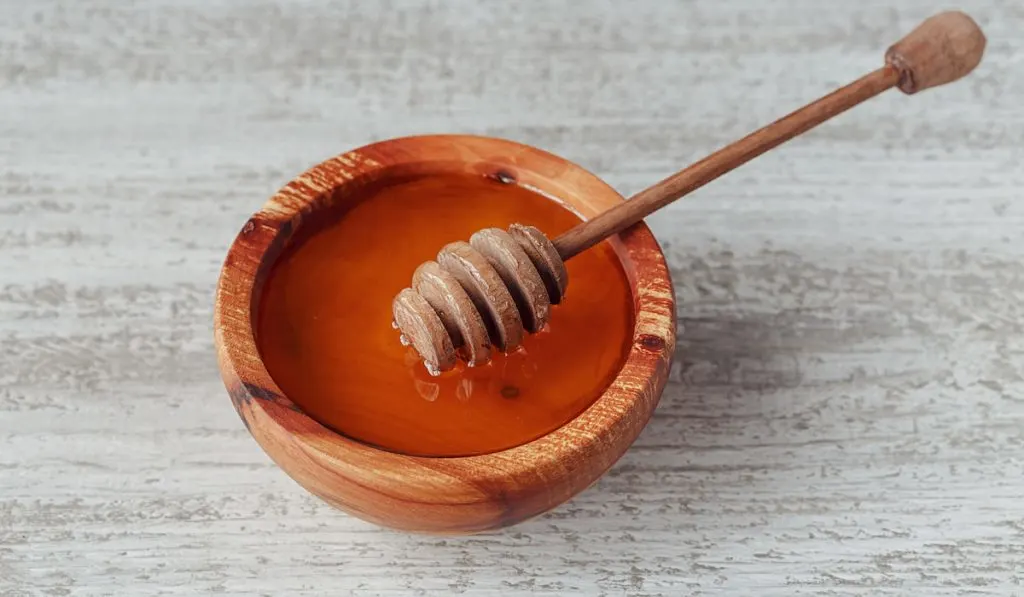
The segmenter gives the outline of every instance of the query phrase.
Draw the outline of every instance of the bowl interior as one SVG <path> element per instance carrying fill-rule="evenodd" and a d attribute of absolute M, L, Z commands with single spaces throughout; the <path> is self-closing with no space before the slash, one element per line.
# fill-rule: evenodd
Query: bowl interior
<path fill-rule="evenodd" d="M 288 399 L 270 376 L 256 346 L 254 318 L 267 272 L 289 243 L 323 225 L 325 214 L 344 210 L 344 199 L 374 186 L 437 172 L 467 173 L 490 177 L 504 184 L 516 184 L 561 200 L 586 219 L 623 201 L 620 195 L 592 174 L 550 153 L 509 141 L 466 136 L 430 136 L 390 140 L 364 147 L 321 163 L 289 183 L 246 222 L 227 255 L 217 291 L 215 311 L 215 337 L 220 368 L 234 406 L 254 438 L 279 465 L 308 490 L 335 505 L 368 520 L 394 527 L 435 532 L 463 532 L 506 525 L 546 510 L 586 487 L 618 459 L 646 424 L 664 385 L 675 342 L 674 295 L 664 258 L 648 228 L 641 223 L 610 239 L 627 275 L 633 297 L 635 323 L 628 355 L 608 389 L 578 416 L 543 437 L 517 447 L 490 454 L 448 458 L 427 458 L 388 452 L 349 439 L 321 425 Z M 410 498 L 420 504 L 420 511 L 408 512 Z M 423 508 L 433 511 L 432 519 L 423 518 Z"/>
<path fill-rule="evenodd" d="M 462 362 L 445 375 L 431 376 L 393 329 L 391 305 L 397 293 L 410 285 L 413 271 L 451 241 L 463 241 L 481 229 L 528 223 L 554 236 L 579 224 L 580 217 L 559 203 L 522 187 L 475 174 L 435 173 L 403 183 L 394 183 L 361 196 L 350 192 L 336 203 L 344 215 L 325 213 L 315 221 L 338 220 L 311 238 L 300 226 L 288 247 L 271 268 L 258 302 L 256 336 L 263 362 L 288 397 L 313 418 L 352 439 L 395 452 L 432 457 L 451 457 L 491 453 L 526 443 L 557 428 L 581 412 L 607 388 L 628 354 L 634 323 L 635 297 L 621 262 L 625 247 L 602 243 L 569 261 L 569 291 L 562 302 L 550 309 L 548 326 L 538 333 L 525 334 L 520 345 L 510 352 L 494 351 L 487 366 L 468 368 Z"/>

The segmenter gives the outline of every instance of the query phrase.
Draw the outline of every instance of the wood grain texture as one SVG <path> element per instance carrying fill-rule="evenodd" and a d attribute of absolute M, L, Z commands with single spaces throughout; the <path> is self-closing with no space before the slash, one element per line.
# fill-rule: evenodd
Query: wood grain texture
<path fill-rule="evenodd" d="M 834 595 L 1012 595 L 1024 592 L 1024 396 L 1021 323 L 1024 300 L 1024 117 L 1019 108 L 1024 92 L 1024 10 L 1016 0 L 976 0 L 963 4 L 988 35 L 985 60 L 966 82 L 908 98 L 896 93 L 875 99 L 648 219 L 668 255 L 677 288 L 680 354 L 655 417 L 632 449 L 598 484 L 558 510 L 507 532 L 467 539 L 424 539 L 383 531 L 336 512 L 298 487 L 264 455 L 239 422 L 218 380 L 211 332 L 213 293 L 220 263 L 239 226 L 257 205 L 293 176 L 326 157 L 374 140 L 416 133 L 467 132 L 506 137 L 541 147 L 585 166 L 628 195 L 877 64 L 880 51 L 924 18 L 951 5 L 937 1 L 617 2 L 593 0 L 555 8 L 552 3 L 131 0 L 115 3 L 4 0 L 0 2 L 0 554 L 1 595 L 320 595 L 326 590 L 357 595 Z"/>
<path fill-rule="evenodd" d="M 387 140 L 347 151 L 320 163 L 291 180 L 246 221 L 228 251 L 217 286 L 214 315 L 214 336 L 220 373 L 235 408 L 250 433 L 273 460 L 306 489 L 331 504 L 362 519 L 393 529 L 443 535 L 463 535 L 506 528 L 550 511 L 593 484 L 626 452 L 649 421 L 665 387 L 675 345 L 675 302 L 667 263 L 647 225 L 638 225 L 609 240 L 629 281 L 634 329 L 626 356 L 610 383 L 589 407 L 561 427 L 525 444 L 485 454 L 439 458 L 403 454 L 372 447 L 330 430 L 297 406 L 271 376 L 257 346 L 257 314 L 271 268 L 293 241 L 347 210 L 369 190 L 423 176 L 476 175 L 496 185 L 516 184 L 544 195 L 557 197 L 582 217 L 592 217 L 621 203 L 624 198 L 594 175 L 558 157 L 519 143 L 477 136 L 431 135 Z M 419 333 L 420 338 L 449 337 L 437 316 L 434 333 Z M 396 311 L 397 324 L 406 335 L 414 332 Z M 487 273 L 488 261 L 478 256 L 477 276 Z M 492 271 L 495 286 L 502 288 L 502 278 Z M 361 342 L 361 338 L 341 338 L 341 342 Z M 412 344 L 424 355 L 415 337 Z M 433 312 L 424 299 L 423 310 Z"/>

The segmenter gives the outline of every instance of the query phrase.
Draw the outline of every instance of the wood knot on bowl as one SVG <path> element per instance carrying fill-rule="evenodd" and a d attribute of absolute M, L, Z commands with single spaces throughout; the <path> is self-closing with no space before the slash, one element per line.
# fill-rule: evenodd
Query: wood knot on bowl
<path fill-rule="evenodd" d="M 645 334 L 640 336 L 638 343 L 642 348 L 650 352 L 659 352 L 663 350 L 665 346 L 665 341 L 660 337 L 655 335 Z"/>
<path fill-rule="evenodd" d="M 508 170 L 504 169 L 498 169 L 490 176 L 495 180 L 503 184 L 513 184 L 517 181 L 516 177 L 513 173 Z"/>
<path fill-rule="evenodd" d="M 514 224 L 507 229 L 490 228 L 474 233 L 469 240 L 450 243 L 440 250 L 435 260 L 424 263 L 414 273 L 411 286 L 397 294 L 392 306 L 394 325 L 400 331 L 403 344 L 412 345 L 423 360 L 428 371 L 434 375 L 452 368 L 461 357 L 470 367 L 489 363 L 491 347 L 507 352 L 519 347 L 525 334 L 540 331 L 547 324 L 551 307 L 563 299 L 568 280 L 564 262 L 551 241 L 535 227 Z"/>

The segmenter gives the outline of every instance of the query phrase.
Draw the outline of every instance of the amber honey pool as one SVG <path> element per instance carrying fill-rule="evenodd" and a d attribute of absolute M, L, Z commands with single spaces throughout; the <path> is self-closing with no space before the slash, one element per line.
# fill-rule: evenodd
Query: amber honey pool
<path fill-rule="evenodd" d="M 383 449 L 416 456 L 452 457 L 484 454 L 511 448 L 550 433 L 586 409 L 610 385 L 626 358 L 633 332 L 633 297 L 620 261 L 609 243 L 603 243 L 568 261 L 569 285 L 564 302 L 554 307 L 547 328 L 526 338 L 520 348 L 508 355 L 496 354 L 491 363 L 470 369 L 463 365 L 436 378 L 428 374 L 412 349 L 402 345 L 391 323 L 391 302 L 397 292 L 409 285 L 413 271 L 448 242 L 468 239 L 476 230 L 519 222 L 537 227 L 553 238 L 581 220 L 562 203 L 524 188 L 469 174 L 444 174 L 419 177 L 364 191 L 351 207 L 297 240 L 276 260 L 266 281 L 258 314 L 256 337 L 261 356 L 274 381 L 297 406 L 322 424 L 350 438 Z"/>

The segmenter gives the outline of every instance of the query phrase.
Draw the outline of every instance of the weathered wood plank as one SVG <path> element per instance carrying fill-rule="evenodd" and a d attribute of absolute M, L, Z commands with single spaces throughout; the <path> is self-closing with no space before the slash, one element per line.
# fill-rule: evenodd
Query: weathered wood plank
<path fill-rule="evenodd" d="M 912 98 L 887 94 L 726 177 L 649 220 L 670 257 L 680 298 L 681 353 L 658 413 L 635 447 L 598 485 L 561 509 L 509 532 L 468 539 L 435 540 L 381 531 L 332 511 L 288 481 L 246 434 L 219 383 L 211 346 L 212 291 L 222 254 L 247 215 L 287 179 L 316 161 L 376 139 L 425 132 L 466 132 L 504 136 L 540 146 L 582 163 L 628 194 L 878 64 L 887 44 L 945 4 L 935 1 L 828 3 L 803 0 L 772 2 L 390 2 L 139 0 L 111 3 L 0 0 L 0 462 L 0 595 L 314 595 L 330 589 L 360 595 L 475 594 L 595 595 L 1014 594 L 1024 582 L 1024 384 L 1021 368 L 1024 291 L 1024 151 L 1023 8 L 1011 0 L 964 3 L 989 34 L 989 55 L 969 81 Z"/>

